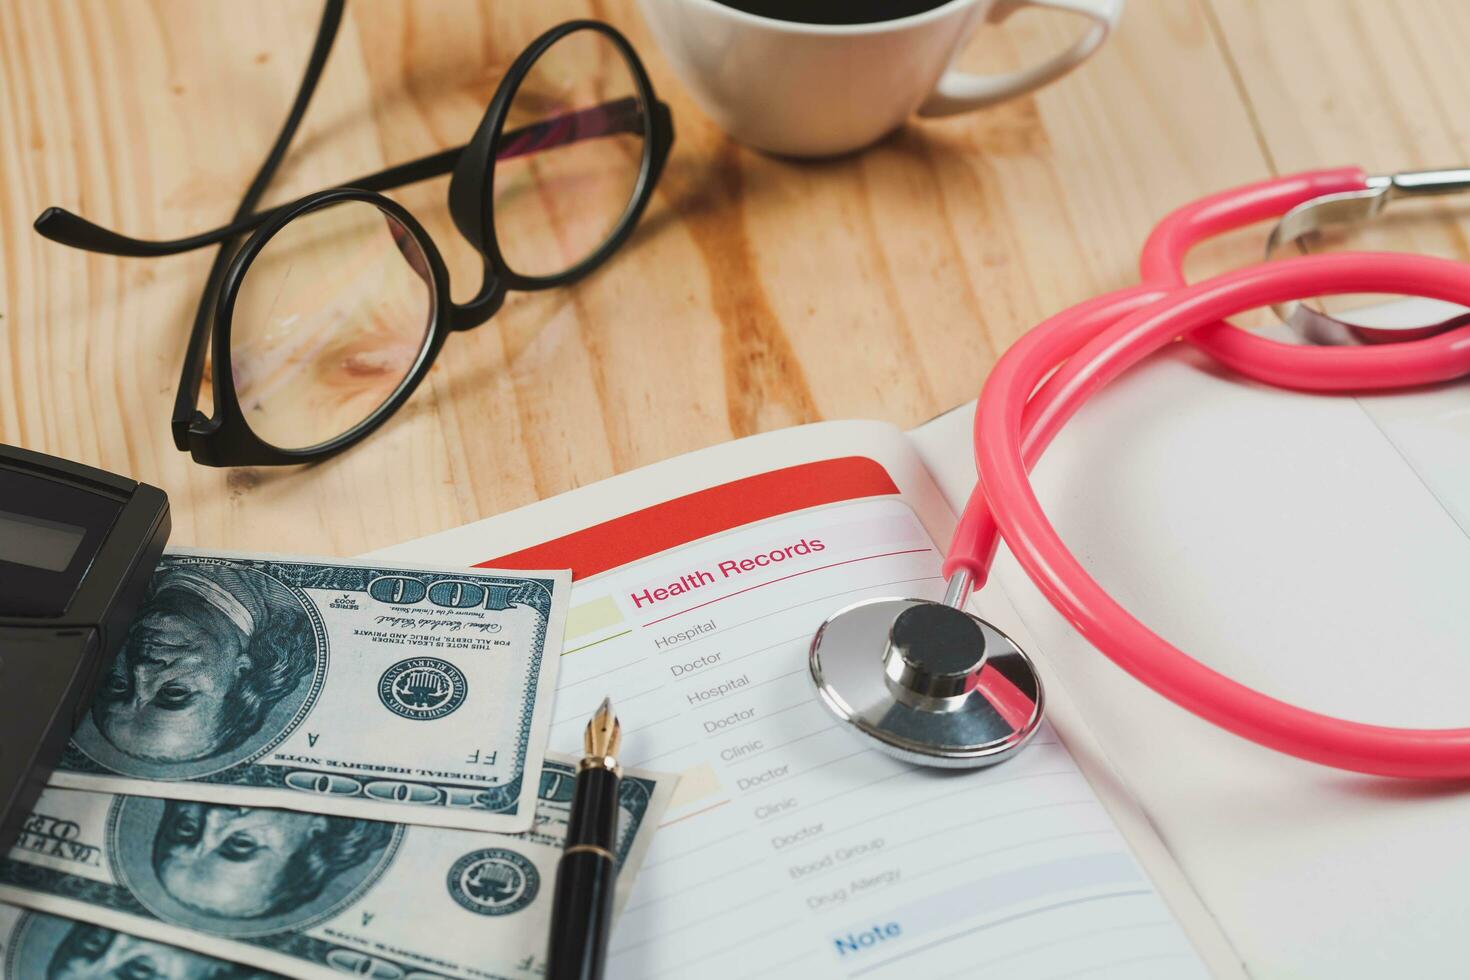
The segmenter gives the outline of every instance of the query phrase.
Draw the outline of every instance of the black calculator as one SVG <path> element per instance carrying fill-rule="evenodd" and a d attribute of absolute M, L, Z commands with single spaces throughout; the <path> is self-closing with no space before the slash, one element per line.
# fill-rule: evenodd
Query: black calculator
<path fill-rule="evenodd" d="M 167 496 L 159 489 L 89 467 L 21 449 L 0 445 L 0 854 L 9 849 L 93 693 L 99 678 L 123 641 L 171 530 Z"/>

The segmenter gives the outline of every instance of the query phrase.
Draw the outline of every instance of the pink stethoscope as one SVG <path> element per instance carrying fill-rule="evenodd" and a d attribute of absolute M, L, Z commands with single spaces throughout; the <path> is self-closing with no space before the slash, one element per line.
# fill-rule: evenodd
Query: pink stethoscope
<path fill-rule="evenodd" d="M 1182 337 L 1246 378 L 1313 393 L 1370 391 L 1432 384 L 1470 375 L 1470 327 L 1461 318 L 1410 333 L 1414 339 L 1360 346 L 1318 346 L 1283 343 L 1233 327 L 1224 318 L 1258 307 L 1341 293 L 1405 294 L 1470 306 L 1470 265 L 1440 258 L 1392 253 L 1337 253 L 1264 262 L 1187 285 L 1181 269 L 1187 252 L 1205 238 L 1267 219 L 1280 218 L 1290 237 L 1345 217 L 1370 216 L 1395 195 L 1450 192 L 1470 188 L 1470 171 L 1439 171 L 1370 178 L 1357 167 L 1309 172 L 1235 188 L 1178 208 L 1155 226 L 1140 255 L 1141 284 L 1097 297 L 1050 317 L 1023 336 L 997 363 L 983 387 L 975 413 L 974 442 L 979 481 L 957 526 L 943 569 L 949 584 L 943 601 L 877 598 L 846 607 L 825 621 L 812 642 L 809 666 L 821 700 L 856 732 L 900 759 L 947 767 L 985 766 L 1012 756 L 1040 726 L 1044 705 L 1043 689 L 1031 661 L 1007 636 L 962 609 L 972 590 L 984 584 L 1000 539 L 1046 598 L 1089 642 L 1140 681 L 1182 707 L 1246 739 L 1302 759 L 1361 773 L 1427 779 L 1470 777 L 1470 729 L 1404 729 L 1332 718 L 1273 698 L 1207 667 L 1158 636 L 1112 599 L 1068 550 L 1043 512 L 1027 471 L 1086 399 L 1146 356 Z"/>

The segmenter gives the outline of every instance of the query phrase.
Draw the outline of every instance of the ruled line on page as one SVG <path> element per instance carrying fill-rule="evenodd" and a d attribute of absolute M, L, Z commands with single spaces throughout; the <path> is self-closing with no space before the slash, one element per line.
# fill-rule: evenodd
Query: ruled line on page
<path fill-rule="evenodd" d="M 1062 945 L 1096 939 L 1101 936 L 1108 936 L 1150 928 L 1157 929 L 1173 925 L 1168 919 L 1153 919 L 1147 921 L 1097 929 L 1073 934 L 1024 947 L 1002 956 L 974 963 L 963 971 L 947 974 L 938 980 L 957 980 L 961 977 L 973 977 L 978 971 L 1023 957 L 1032 953 Z M 1116 961 L 1062 974 L 1052 974 L 1046 980 L 1060 980 L 1064 977 L 1075 977 L 1094 970 L 1099 970 L 1142 960 L 1171 957 L 1179 954 L 1171 953 L 1140 957 L 1136 957 L 1123 961 Z"/>
<path fill-rule="evenodd" d="M 969 928 L 910 949 L 888 959 L 868 965 L 847 975 L 854 977 L 869 974 L 899 961 L 948 943 L 1007 924 L 1073 906 L 1120 898 L 1152 894 L 1151 890 L 1146 888 L 1113 892 L 1070 899 L 1018 913 Z"/>
<path fill-rule="evenodd" d="M 839 833 L 874 822 L 916 807 L 928 805 L 940 800 L 949 798 L 956 795 L 983 790 L 998 784 L 1054 776 L 1069 776 L 1075 774 L 1070 770 L 1056 770 L 1015 776 L 1004 780 L 994 780 L 965 787 L 948 793 L 927 796 L 844 825 L 835 829 L 833 833 Z M 802 848 L 813 842 L 800 842 L 792 846 L 792 850 Z M 806 808 L 819 805 L 827 800 L 817 800 L 803 806 Z"/>
<path fill-rule="evenodd" d="M 814 603 L 837 599 L 857 593 L 921 581 L 940 580 L 940 576 L 930 575 L 870 584 L 807 600 L 774 611 L 764 616 L 744 621 L 681 643 L 677 649 L 682 650 L 718 635 L 735 631 L 743 627 L 757 624 L 773 615 L 791 611 Z M 561 694 L 573 688 L 632 666 L 646 662 L 654 654 L 642 657 L 587 676 L 559 688 Z M 568 716 L 554 722 L 552 727 L 557 728 L 576 723 L 596 708 L 595 702 L 584 711 L 568 709 L 558 709 L 558 714 L 568 711 Z M 741 655 L 728 663 L 782 647 L 808 634 L 801 635 Z M 626 634 L 619 634 L 619 639 Z"/>
<path fill-rule="evenodd" d="M 778 893 L 775 889 L 751 897 L 727 907 L 665 930 L 656 935 L 610 950 L 609 955 L 617 955 L 662 939 L 673 934 L 719 918 L 730 913 L 768 899 Z"/>
<path fill-rule="evenodd" d="M 941 575 L 932 575 L 913 576 L 891 581 L 861 585 L 806 600 L 772 610 L 760 616 L 709 632 L 679 643 L 677 649 L 682 650 L 721 635 L 738 630 L 747 626 L 759 624 L 774 616 L 795 610 L 805 606 L 841 598 L 856 593 L 927 581 L 944 581 Z"/>
<path fill-rule="evenodd" d="M 827 564 L 793 573 L 749 586 L 644 623 L 645 627 L 652 626 L 728 599 L 799 577 L 851 564 L 891 557 L 932 552 L 934 548 L 926 547 L 915 549 L 908 549 L 865 556 Z"/>

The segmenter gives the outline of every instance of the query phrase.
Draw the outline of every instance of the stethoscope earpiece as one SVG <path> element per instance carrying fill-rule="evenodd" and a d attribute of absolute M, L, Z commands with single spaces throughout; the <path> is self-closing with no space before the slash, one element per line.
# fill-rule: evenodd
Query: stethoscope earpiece
<path fill-rule="evenodd" d="M 1041 724 L 1044 707 L 1042 684 L 1031 661 L 1010 638 L 987 622 L 947 602 L 900 598 L 881 598 L 855 603 L 836 612 L 818 629 L 810 651 L 810 672 L 822 701 L 861 738 L 882 751 L 907 762 L 947 768 L 976 768 L 1004 761 L 1024 745 Z"/>

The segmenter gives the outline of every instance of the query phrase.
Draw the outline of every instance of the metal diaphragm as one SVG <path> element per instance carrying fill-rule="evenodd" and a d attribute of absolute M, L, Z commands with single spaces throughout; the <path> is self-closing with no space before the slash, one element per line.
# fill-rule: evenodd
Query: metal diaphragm
<path fill-rule="evenodd" d="M 1035 733 L 1043 718 L 1044 696 L 1041 681 L 1028 657 L 1009 637 L 982 619 L 943 603 L 920 599 L 882 598 L 855 603 L 836 612 L 817 630 L 810 652 L 810 672 L 822 701 L 859 736 L 881 750 L 906 762 L 946 768 L 986 767 L 1008 759 Z"/>

